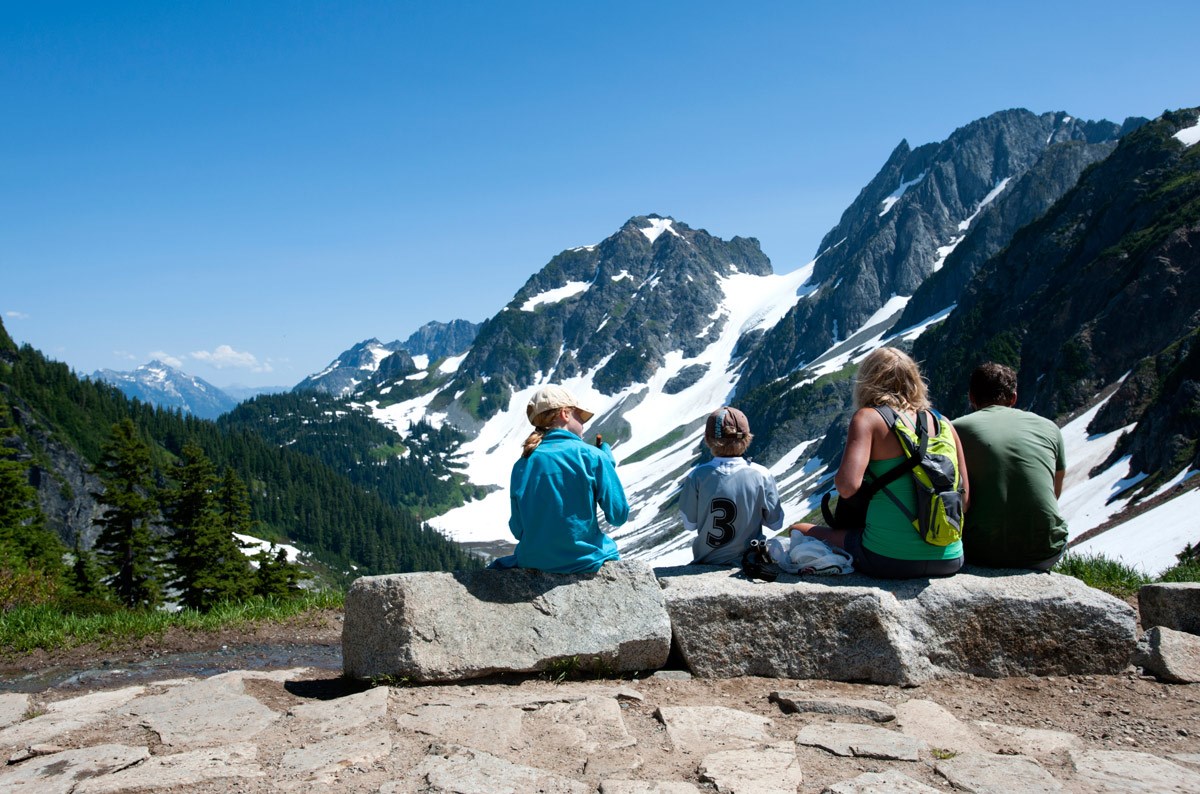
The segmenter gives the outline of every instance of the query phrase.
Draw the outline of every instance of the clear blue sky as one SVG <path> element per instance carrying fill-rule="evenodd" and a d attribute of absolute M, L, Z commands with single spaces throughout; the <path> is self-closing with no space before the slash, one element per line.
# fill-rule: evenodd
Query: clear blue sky
<path fill-rule="evenodd" d="M 427 320 L 483 319 L 497 312 L 533 272 L 564 248 L 598 242 L 635 214 L 663 213 L 722 237 L 756 236 L 780 273 L 799 267 L 901 138 L 914 145 L 940 139 L 974 119 L 1011 106 L 1113 120 L 1199 104 L 1196 45 L 1200 2 L 819 3 L 611 2 L 54 2 L 0 3 L 0 311 L 11 335 L 86 374 L 98 368 L 130 369 L 161 353 L 216 385 L 293 385 L 359 340 L 403 338 Z"/>

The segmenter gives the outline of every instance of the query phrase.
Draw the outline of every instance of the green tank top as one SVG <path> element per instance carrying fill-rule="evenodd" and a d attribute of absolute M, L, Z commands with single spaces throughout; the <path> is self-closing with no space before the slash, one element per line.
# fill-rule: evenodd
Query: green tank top
<path fill-rule="evenodd" d="M 958 541 L 945 547 L 932 545 L 923 541 L 909 519 L 886 494 L 879 492 L 873 496 L 868 506 L 863 542 L 863 546 L 874 553 L 901 560 L 929 560 L 952 559 L 962 555 L 962 542 Z M 901 502 L 915 513 L 916 500 L 912 476 L 903 475 L 885 487 Z M 867 470 L 873 478 L 877 479 L 906 460 L 904 456 L 870 461 Z"/>

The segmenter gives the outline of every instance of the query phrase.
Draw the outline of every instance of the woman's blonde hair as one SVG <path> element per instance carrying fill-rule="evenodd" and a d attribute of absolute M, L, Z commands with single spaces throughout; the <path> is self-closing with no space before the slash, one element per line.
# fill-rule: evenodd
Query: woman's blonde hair
<path fill-rule="evenodd" d="M 856 409 L 877 406 L 887 406 L 899 411 L 917 411 L 930 409 L 926 384 L 915 361 L 905 353 L 894 348 L 884 347 L 874 351 L 865 358 L 859 368 L 854 387 L 854 401 Z"/>
<path fill-rule="evenodd" d="M 540 444 L 546 432 L 552 429 L 552 423 L 561 409 L 553 408 L 542 412 L 530 418 L 531 423 L 536 427 L 523 443 L 522 457 L 528 458 Z"/>

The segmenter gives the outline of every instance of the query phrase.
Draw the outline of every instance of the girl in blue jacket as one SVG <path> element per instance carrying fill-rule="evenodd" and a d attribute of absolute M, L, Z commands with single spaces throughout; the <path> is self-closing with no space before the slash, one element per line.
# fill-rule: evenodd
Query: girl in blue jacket
<path fill-rule="evenodd" d="M 535 429 L 524 443 L 523 454 L 513 468 L 510 481 L 510 528 L 518 543 L 514 554 L 494 560 L 490 568 L 531 568 L 558 573 L 595 572 L 606 562 L 620 558 L 615 542 L 600 529 L 595 508 L 599 505 L 611 526 L 620 526 L 627 520 L 629 509 L 609 445 L 598 438 L 595 447 L 582 441 L 583 426 L 594 414 L 579 407 L 575 397 L 558 385 L 539 388 L 527 406 L 527 415 Z"/>

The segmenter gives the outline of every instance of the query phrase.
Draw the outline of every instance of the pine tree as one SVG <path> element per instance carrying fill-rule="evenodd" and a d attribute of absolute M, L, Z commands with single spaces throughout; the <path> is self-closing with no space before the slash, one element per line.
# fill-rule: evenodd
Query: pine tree
<path fill-rule="evenodd" d="M 151 526 L 158 513 L 148 445 L 140 438 L 132 420 L 127 418 L 113 425 L 110 438 L 103 444 L 101 462 L 96 472 L 104 487 L 103 491 L 92 495 L 106 508 L 97 522 L 102 527 L 94 547 L 107 573 L 106 581 L 121 602 L 132 608 L 150 608 L 161 604 L 160 574 Z"/>
<path fill-rule="evenodd" d="M 70 581 L 71 587 L 78 598 L 88 600 L 104 600 L 109 593 L 102 580 L 102 573 L 99 569 L 94 555 L 83 549 L 77 538 L 74 549 L 74 561 L 72 565 Z"/>
<path fill-rule="evenodd" d="M 288 561 L 286 550 L 272 544 L 269 550 L 263 549 L 253 556 L 258 565 L 254 593 L 262 597 L 288 598 L 296 594 L 300 589 L 300 581 L 310 577 L 296 564 Z"/>
<path fill-rule="evenodd" d="M 173 573 L 171 584 L 180 591 L 180 600 L 184 607 L 205 611 L 223 601 L 241 600 L 249 594 L 251 587 L 250 567 L 222 512 L 222 499 L 218 496 L 215 468 L 198 445 L 190 442 L 184 446 L 177 470 L 178 485 L 170 501 L 169 518 L 172 528 L 171 546 L 173 554 L 170 566 Z"/>
<path fill-rule="evenodd" d="M 57 595 L 64 581 L 65 568 L 63 562 L 65 549 L 59 539 L 45 527 L 45 517 L 38 503 L 36 490 L 28 481 L 27 466 L 18 461 L 16 450 L 9 445 L 16 435 L 8 405 L 0 400 L 0 578 L 13 593 L 3 599 L 7 604 L 16 600 L 30 603 L 53 599 Z"/>

